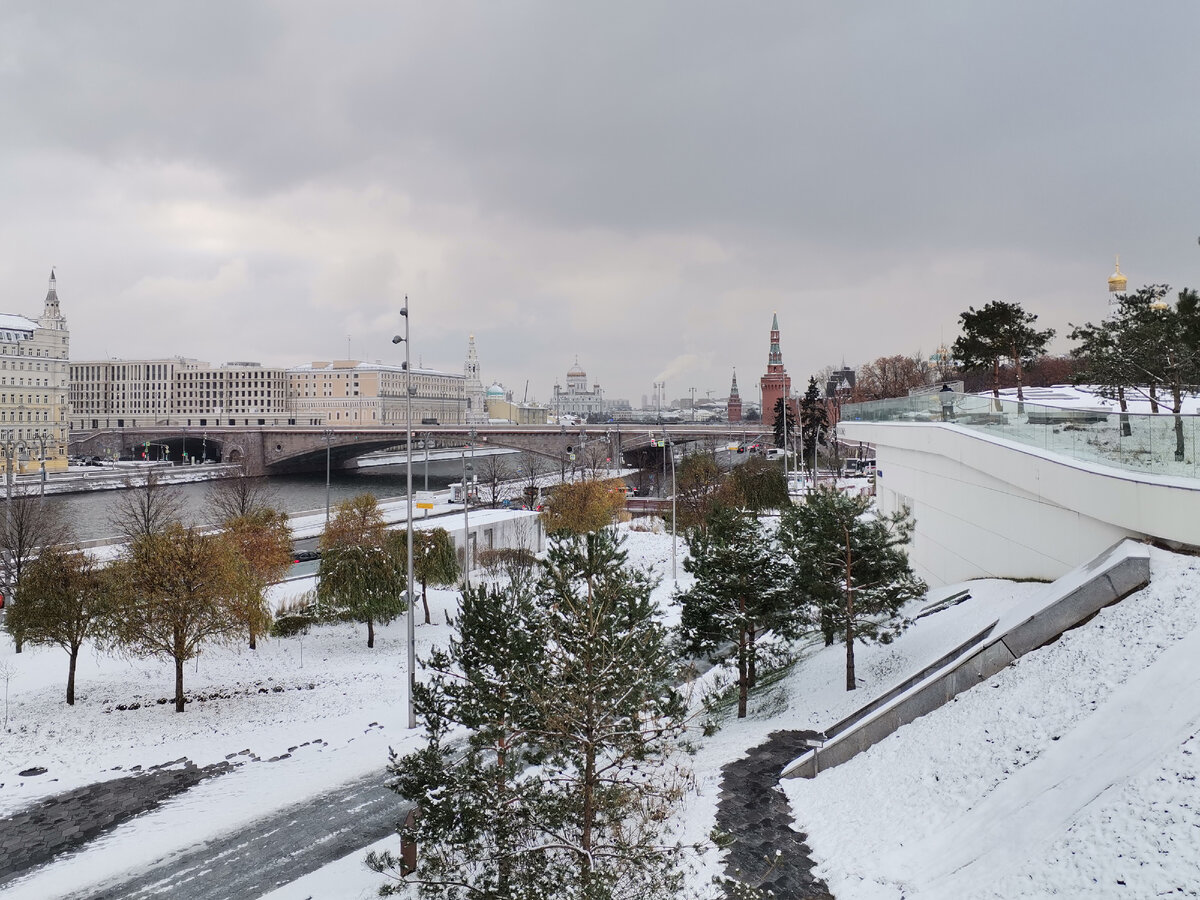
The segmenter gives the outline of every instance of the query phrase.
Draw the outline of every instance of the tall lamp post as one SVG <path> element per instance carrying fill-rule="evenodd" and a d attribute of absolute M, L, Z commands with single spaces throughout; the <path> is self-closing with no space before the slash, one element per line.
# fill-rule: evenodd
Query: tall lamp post
<path fill-rule="evenodd" d="M 414 568 L 413 559 L 413 505 L 412 472 L 412 396 L 411 376 L 408 299 L 405 295 L 405 304 L 400 311 L 405 323 L 405 332 L 403 336 L 397 335 L 392 338 L 393 345 L 404 341 L 405 347 L 406 438 L 406 500 L 407 512 L 406 551 L 407 565 L 406 580 L 407 602 L 407 662 L 409 677 L 407 697 L 408 727 L 413 730 L 417 726 L 414 699 L 416 677 L 415 672 L 415 617 L 413 591 Z"/>
<path fill-rule="evenodd" d="M 673 581 L 677 584 L 676 549 L 676 525 L 677 521 L 676 506 L 675 463 L 672 445 L 664 425 L 663 432 L 665 449 L 671 458 L 671 499 L 672 521 L 672 573 Z"/>
<path fill-rule="evenodd" d="M 332 430 L 327 428 L 323 432 L 326 444 L 326 492 L 325 530 L 327 533 L 330 523 L 330 483 L 331 461 L 331 444 Z"/>

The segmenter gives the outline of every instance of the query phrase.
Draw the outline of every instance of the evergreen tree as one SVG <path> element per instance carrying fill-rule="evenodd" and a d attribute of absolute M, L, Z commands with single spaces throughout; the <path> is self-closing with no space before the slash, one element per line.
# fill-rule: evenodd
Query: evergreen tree
<path fill-rule="evenodd" d="M 792 443 L 796 435 L 796 419 L 795 408 L 792 402 L 781 396 L 776 401 L 774 407 L 774 421 L 773 425 L 774 439 L 776 447 L 784 448 Z"/>
<path fill-rule="evenodd" d="M 684 729 L 685 704 L 673 684 L 677 674 L 650 595 L 653 585 L 646 573 L 630 569 L 619 539 L 611 529 L 580 536 L 563 536 L 549 547 L 541 586 L 548 636 L 544 691 L 537 699 L 539 721 L 534 738 L 547 755 L 548 812 L 541 824 L 545 842 L 566 867 L 557 897 L 588 900 L 676 897 L 680 882 L 675 862 L 679 847 L 662 847 L 658 835 L 671 806 L 680 798 L 687 773 L 677 759 L 676 741 Z"/>
<path fill-rule="evenodd" d="M 779 545 L 788 557 L 794 594 L 816 610 L 828 645 L 839 635 L 846 646 L 846 690 L 855 690 L 854 645 L 856 641 L 889 643 L 906 625 L 899 612 L 906 603 L 923 595 L 926 585 L 912 573 L 905 550 L 914 527 L 906 509 L 891 515 L 868 515 L 871 497 L 846 494 L 834 488 L 822 488 L 809 495 L 806 503 L 784 511 L 778 534 Z"/>
<path fill-rule="evenodd" d="M 375 498 L 367 493 L 342 502 L 321 539 L 322 555 L 318 571 L 318 595 L 322 618 L 366 623 L 368 632 L 367 648 L 374 648 L 374 627 L 376 622 L 387 623 L 405 611 L 406 565 L 406 542 L 402 532 L 387 532 Z"/>
<path fill-rule="evenodd" d="M 810 382 L 802 399 L 800 410 L 802 448 L 805 464 L 815 476 L 817 446 L 823 429 L 827 429 L 829 424 L 827 408 L 821 396 L 815 378 L 810 378 Z"/>
<path fill-rule="evenodd" d="M 431 677 L 418 687 L 414 699 L 428 738 L 426 747 L 402 757 L 390 756 L 391 788 L 420 807 L 413 829 L 402 836 L 420 847 L 416 871 L 402 877 L 399 858 L 385 852 L 370 855 L 368 865 L 395 880 L 380 891 L 385 894 L 403 893 L 410 884 L 427 900 L 470 898 L 481 900 L 540 900 L 554 895 L 558 874 L 539 847 L 545 792 L 537 765 L 545 760 L 542 750 L 531 742 L 531 727 L 539 721 L 535 701 L 545 661 L 545 618 L 529 589 L 480 586 L 465 591 L 449 649 L 435 651 L 424 667 Z M 452 739 L 459 729 L 467 729 L 465 745 Z"/>
<path fill-rule="evenodd" d="M 392 761 L 395 790 L 421 807 L 410 836 L 421 847 L 415 873 L 398 875 L 399 860 L 388 854 L 373 854 L 369 864 L 397 879 L 382 892 L 399 893 L 411 884 L 425 900 L 547 900 L 623 900 L 677 897 L 679 885 L 673 862 L 677 847 L 663 847 L 657 837 L 668 807 L 678 798 L 684 774 L 675 762 L 674 743 L 683 726 L 683 702 L 675 688 L 663 628 L 655 621 L 648 576 L 625 568 L 626 558 L 614 533 L 608 530 L 581 536 L 561 535 L 553 540 L 536 590 L 521 583 L 500 588 L 481 586 L 466 593 L 449 651 L 434 654 L 426 667 L 433 675 L 415 696 L 430 740 L 424 749 Z M 466 729 L 465 746 L 451 743 L 451 735 Z"/>
<path fill-rule="evenodd" d="M 971 307 L 960 315 L 961 335 L 956 339 L 952 350 L 954 358 L 967 370 L 976 370 L 991 367 L 993 372 L 993 392 L 999 409 L 999 372 L 1001 361 L 1007 359 L 1013 361 L 1016 373 L 1018 401 L 1023 401 L 1022 374 L 1025 363 L 1045 352 L 1046 345 L 1055 333 L 1053 329 L 1038 331 L 1033 327 L 1039 317 L 1024 311 L 1020 304 L 993 300 L 978 311 Z"/>
<path fill-rule="evenodd" d="M 711 513 L 706 529 L 694 531 L 689 538 L 689 555 L 684 561 L 684 568 L 696 576 L 696 585 L 681 595 L 682 609 L 680 632 L 688 650 L 693 653 L 710 652 L 732 644 L 736 654 L 738 674 L 738 718 L 746 717 L 749 689 L 755 685 L 757 672 L 757 639 L 768 630 L 793 637 L 803 622 L 802 608 L 794 604 L 776 585 L 780 580 L 779 567 L 773 559 L 771 543 L 756 517 L 734 509 L 718 508 Z"/>
<path fill-rule="evenodd" d="M 69 654 L 69 663 L 66 694 L 68 706 L 75 703 L 75 679 L 78 654 L 85 639 L 94 638 L 102 631 L 108 609 L 108 592 L 104 573 L 83 553 L 49 546 L 24 569 L 19 585 L 21 602 L 8 611 L 4 625 L 10 632 L 23 634 L 25 640 L 36 645 L 57 645 Z"/>

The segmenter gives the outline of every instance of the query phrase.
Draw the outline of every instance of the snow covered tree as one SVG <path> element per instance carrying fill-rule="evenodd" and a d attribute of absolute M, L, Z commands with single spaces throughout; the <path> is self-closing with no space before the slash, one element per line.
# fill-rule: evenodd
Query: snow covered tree
<path fill-rule="evenodd" d="M 795 406 L 792 402 L 781 396 L 776 401 L 774 407 L 774 419 L 773 428 L 775 446 L 781 448 L 788 446 L 794 441 L 797 426 Z"/>
<path fill-rule="evenodd" d="M 175 712 L 184 712 L 183 664 L 196 656 L 205 641 L 231 641 L 243 628 L 236 598 L 244 588 L 245 564 L 225 535 L 211 535 L 174 523 L 157 533 L 140 536 L 130 545 L 127 557 L 113 564 L 114 604 L 112 621 L 117 644 L 136 655 L 169 657 L 175 664 Z"/>
<path fill-rule="evenodd" d="M 891 515 L 869 514 L 871 497 L 848 494 L 826 486 L 809 495 L 806 503 L 783 511 L 777 541 L 789 560 L 793 595 L 816 611 L 828 645 L 839 635 L 846 647 L 846 690 L 855 690 L 854 642 L 889 642 L 907 625 L 899 612 L 906 603 L 923 595 L 927 586 L 912 572 L 905 549 L 911 537 L 913 523 L 905 509 Z"/>
<path fill-rule="evenodd" d="M 367 648 L 374 648 L 374 627 L 376 622 L 387 624 L 406 610 L 406 544 L 402 532 L 387 532 L 375 498 L 367 493 L 342 502 L 321 539 L 322 558 L 319 565 L 317 592 L 322 618 L 366 623 L 368 632 Z"/>
<path fill-rule="evenodd" d="M 953 356 L 964 369 L 977 370 L 991 367 L 993 372 L 993 393 L 999 405 L 999 372 L 1001 361 L 1008 358 L 1015 364 L 1018 400 L 1023 402 L 1022 376 L 1024 363 L 1045 353 L 1046 345 L 1055 333 L 1053 329 L 1039 331 L 1033 327 L 1037 320 L 1037 315 L 1025 312 L 1020 304 L 994 300 L 978 310 L 970 307 L 959 316 L 962 333 L 955 341 L 952 350 Z"/>
<path fill-rule="evenodd" d="M 541 586 L 542 604 L 548 609 L 544 692 L 536 698 L 539 723 L 533 728 L 535 742 L 547 753 L 545 789 L 552 794 L 550 808 L 540 824 L 543 842 L 566 865 L 561 888 L 554 896 L 579 900 L 676 897 L 680 881 L 674 864 L 679 848 L 660 844 L 660 828 L 690 775 L 678 760 L 676 742 L 684 728 L 685 705 L 674 685 L 677 673 L 650 596 L 653 584 L 646 573 L 629 568 L 619 537 L 610 529 L 579 536 L 560 536 L 548 549 Z"/>
<path fill-rule="evenodd" d="M 815 378 L 811 378 L 800 405 L 801 441 L 804 463 L 815 476 L 817 447 L 823 430 L 827 429 L 829 424 L 828 411 L 819 391 Z"/>
<path fill-rule="evenodd" d="M 383 892 L 400 893 L 410 884 L 426 900 L 485 898 L 489 900 L 642 900 L 678 896 L 679 882 L 673 862 L 678 850 L 659 841 L 661 826 L 686 777 L 675 756 L 675 740 L 683 726 L 683 703 L 673 685 L 675 672 L 649 596 L 652 585 L 645 574 L 630 570 L 615 534 L 608 530 L 582 536 L 562 535 L 553 540 L 537 590 L 521 585 L 474 589 L 466 594 L 456 626 L 459 633 L 447 653 L 435 653 L 427 666 L 434 674 L 416 695 L 429 739 L 427 747 L 391 762 L 395 790 L 421 807 L 409 835 L 420 847 L 416 871 L 406 876 L 394 874 L 400 862 L 388 854 L 373 854 L 370 865 L 397 878 Z M 463 727 L 468 731 L 465 747 L 449 739 Z"/>
<path fill-rule="evenodd" d="M 795 635 L 804 620 L 804 610 L 777 586 L 781 573 L 772 558 L 772 544 L 756 517 L 734 509 L 718 508 L 711 513 L 706 529 L 693 531 L 689 537 L 689 555 L 684 561 L 684 568 L 696 576 L 696 585 L 680 596 L 682 607 L 680 633 L 690 653 L 712 652 L 732 644 L 737 661 L 738 718 L 746 717 L 749 689 L 755 685 L 757 672 L 757 639 L 769 630 L 788 636 Z"/>
<path fill-rule="evenodd" d="M 385 852 L 370 855 L 368 865 L 394 879 L 380 893 L 403 893 L 411 885 L 426 899 L 476 898 L 528 900 L 553 896 L 558 877 L 555 866 L 547 864 L 538 828 L 545 794 L 537 764 L 545 760 L 543 751 L 531 741 L 531 726 L 539 720 L 534 700 L 539 694 L 545 658 L 545 617 L 530 590 L 477 586 L 464 593 L 448 650 L 435 650 L 424 667 L 431 677 L 416 688 L 415 704 L 426 730 L 427 746 L 402 757 L 391 754 L 389 787 L 420 807 L 414 826 L 402 836 L 420 847 L 416 871 L 403 876 L 399 858 Z M 453 737 L 459 728 L 467 729 L 465 744 Z"/>
<path fill-rule="evenodd" d="M 11 633 L 21 633 L 27 642 L 37 645 L 57 645 L 69 654 L 69 663 L 65 702 L 72 706 L 75 701 L 75 680 L 78 655 L 83 642 L 102 632 L 108 610 L 107 583 L 103 572 L 84 553 L 49 546 L 24 568 L 19 585 L 21 601 L 8 611 L 4 624 Z"/>
<path fill-rule="evenodd" d="M 238 599 L 238 604 L 248 637 L 250 649 L 256 649 L 256 635 L 268 633 L 271 625 L 271 615 L 265 596 L 267 588 L 285 575 L 293 562 L 291 533 L 287 514 L 268 507 L 263 507 L 224 521 L 224 530 L 232 545 L 240 554 L 246 567 L 244 589 Z"/>

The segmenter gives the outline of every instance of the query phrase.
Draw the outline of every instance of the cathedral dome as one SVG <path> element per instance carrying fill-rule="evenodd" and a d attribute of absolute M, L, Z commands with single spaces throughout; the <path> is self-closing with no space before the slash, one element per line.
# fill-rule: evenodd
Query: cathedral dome
<path fill-rule="evenodd" d="M 486 390 L 486 397 L 490 399 L 503 399 L 506 394 L 505 389 L 498 383 L 494 383 Z"/>
<path fill-rule="evenodd" d="M 1119 257 L 1116 263 L 1115 273 L 1108 279 L 1108 288 L 1110 292 L 1125 292 L 1127 285 L 1127 279 L 1121 272 L 1119 266 Z"/>
<path fill-rule="evenodd" d="M 568 370 L 567 375 L 568 378 L 586 378 L 586 373 L 578 363 L 576 360 L 576 363 Z"/>

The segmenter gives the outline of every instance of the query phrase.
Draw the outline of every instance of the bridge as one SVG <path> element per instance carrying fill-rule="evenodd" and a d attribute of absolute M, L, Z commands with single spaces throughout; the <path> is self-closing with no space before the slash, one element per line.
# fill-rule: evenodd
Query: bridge
<path fill-rule="evenodd" d="M 191 427 L 163 425 L 71 432 L 68 451 L 75 456 L 139 458 L 143 452 L 153 459 L 212 459 L 241 465 L 246 475 L 270 475 L 324 470 L 328 455 L 331 466 L 341 468 L 350 460 L 368 453 L 405 446 L 406 430 L 392 426 L 370 427 L 266 426 Z M 662 457 L 664 436 L 672 445 L 699 442 L 718 447 L 762 438 L 761 426 L 755 422 L 749 430 L 738 425 L 608 423 L 592 425 L 421 425 L 412 429 L 414 448 L 419 440 L 439 446 L 459 446 L 467 442 L 528 452 L 560 463 L 568 459 L 580 465 L 600 464 L 611 458 L 639 460 L 638 465 Z"/>

